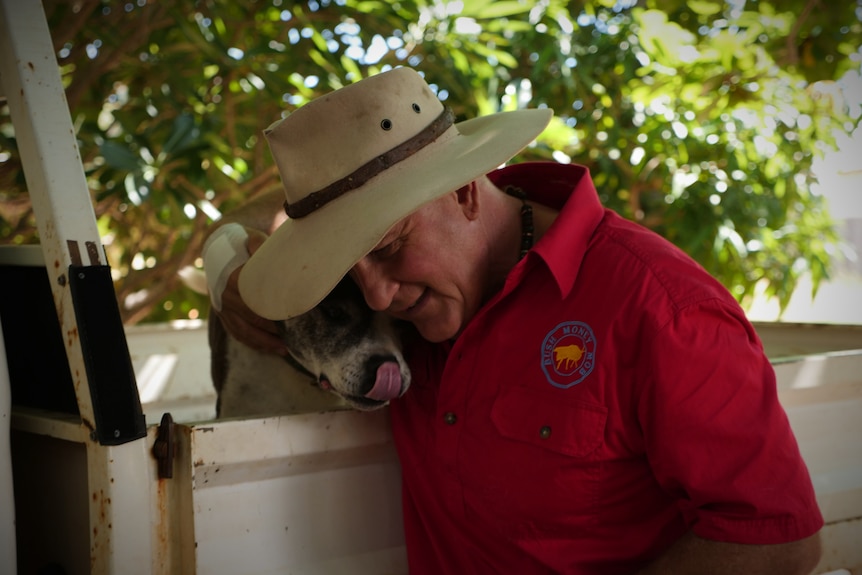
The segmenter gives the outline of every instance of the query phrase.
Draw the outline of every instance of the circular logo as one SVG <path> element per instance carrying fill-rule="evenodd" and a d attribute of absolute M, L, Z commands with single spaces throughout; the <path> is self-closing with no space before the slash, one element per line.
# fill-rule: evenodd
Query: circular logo
<path fill-rule="evenodd" d="M 542 368 L 549 382 L 554 386 L 560 388 L 568 388 L 581 382 L 592 372 L 595 362 L 596 341 L 592 330 L 588 324 L 576 321 L 562 322 L 546 335 L 542 345 Z"/>

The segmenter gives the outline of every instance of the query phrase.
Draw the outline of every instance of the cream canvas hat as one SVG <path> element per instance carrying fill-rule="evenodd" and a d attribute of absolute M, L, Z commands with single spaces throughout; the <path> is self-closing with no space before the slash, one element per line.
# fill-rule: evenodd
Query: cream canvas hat
<path fill-rule="evenodd" d="M 427 203 L 457 189 L 508 161 L 545 129 L 553 114 L 547 108 L 498 113 L 454 124 L 452 116 L 416 70 L 402 67 L 372 76 L 311 101 L 263 131 L 283 181 L 286 197 L 285 208 L 289 217 L 251 257 L 240 272 L 239 287 L 242 298 L 257 315 L 274 320 L 288 319 L 306 312 L 322 300 L 356 262 L 372 250 L 394 224 Z"/>

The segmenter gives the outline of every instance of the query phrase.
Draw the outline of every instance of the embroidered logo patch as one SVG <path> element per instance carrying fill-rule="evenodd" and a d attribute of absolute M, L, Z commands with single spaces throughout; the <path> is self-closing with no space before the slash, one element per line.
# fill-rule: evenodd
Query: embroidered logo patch
<path fill-rule="evenodd" d="M 595 361 L 596 341 L 592 330 L 589 325 L 582 322 L 572 321 L 561 323 L 546 335 L 542 345 L 542 368 L 549 382 L 554 386 L 560 388 L 568 388 L 577 384 L 584 380 L 593 370 Z"/>

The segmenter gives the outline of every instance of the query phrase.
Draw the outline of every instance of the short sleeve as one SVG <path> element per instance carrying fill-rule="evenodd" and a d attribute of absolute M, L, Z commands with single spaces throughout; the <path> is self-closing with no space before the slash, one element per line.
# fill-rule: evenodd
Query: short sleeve
<path fill-rule="evenodd" d="M 696 535 L 711 540 L 751 544 L 774 544 L 798 540 L 816 533 L 824 523 L 816 502 L 811 480 L 786 416 L 778 398 L 774 373 L 755 331 L 739 309 L 716 298 L 680 309 L 644 348 L 650 369 L 638 398 L 638 416 L 642 426 L 648 460 L 660 485 L 677 500 L 686 522 Z"/>

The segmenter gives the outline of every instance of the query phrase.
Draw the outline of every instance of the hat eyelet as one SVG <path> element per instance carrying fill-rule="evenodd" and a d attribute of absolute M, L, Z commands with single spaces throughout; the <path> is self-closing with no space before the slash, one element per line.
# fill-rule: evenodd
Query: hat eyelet
<path fill-rule="evenodd" d="M 392 129 L 392 121 L 389 119 L 383 119 L 381 122 L 381 128 L 386 131 L 388 131 Z"/>
<path fill-rule="evenodd" d="M 417 103 L 413 103 L 412 106 L 413 111 L 418 114 L 419 113 L 421 112 L 421 108 Z"/>

